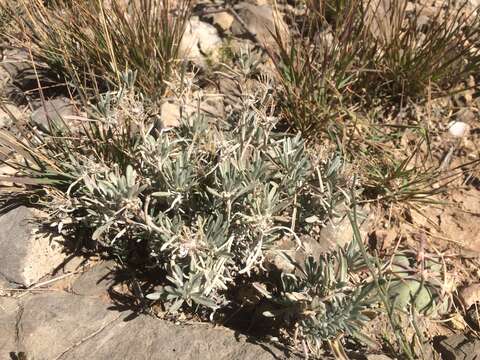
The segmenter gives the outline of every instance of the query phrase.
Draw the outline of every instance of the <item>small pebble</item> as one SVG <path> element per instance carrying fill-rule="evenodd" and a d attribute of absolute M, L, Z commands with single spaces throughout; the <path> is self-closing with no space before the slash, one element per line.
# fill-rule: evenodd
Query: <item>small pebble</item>
<path fill-rule="evenodd" d="M 448 128 L 450 134 L 454 137 L 460 138 L 465 136 L 467 133 L 469 129 L 469 125 L 467 123 L 459 121 L 453 121 L 449 123 Z"/>

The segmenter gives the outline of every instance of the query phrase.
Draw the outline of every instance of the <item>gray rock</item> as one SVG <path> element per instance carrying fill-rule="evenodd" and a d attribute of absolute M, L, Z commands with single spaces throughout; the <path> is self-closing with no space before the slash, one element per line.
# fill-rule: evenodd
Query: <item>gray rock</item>
<path fill-rule="evenodd" d="M 202 91 L 198 91 L 192 93 L 192 99 L 189 103 L 184 106 L 185 110 L 188 114 L 192 114 L 198 111 L 207 117 L 216 118 L 224 118 L 225 112 L 223 101 L 223 94 L 213 93 L 214 92 L 209 93 Z"/>
<path fill-rule="evenodd" d="M 98 297 L 80 296 L 69 293 L 57 291 L 53 291 L 29 296 L 23 304 L 23 310 L 19 325 L 20 330 L 19 339 L 19 348 L 25 351 L 28 357 L 37 360 L 46 360 L 55 359 L 68 349 L 83 341 L 96 332 L 107 327 L 121 315 L 116 311 L 107 310 L 108 302 L 102 302 Z M 130 337 L 118 340 L 124 341 L 133 337 L 132 333 Z M 69 355 L 62 359 L 72 359 Z M 86 358 L 92 358 L 92 353 Z"/>
<path fill-rule="evenodd" d="M 292 359 L 280 350 L 268 345 L 259 345 L 248 342 L 245 336 L 239 335 L 230 330 L 206 324 L 183 326 L 161 320 L 145 315 L 133 316 L 129 311 L 121 313 L 112 309 L 108 302 L 96 296 L 84 296 L 63 292 L 48 292 L 35 295 L 30 295 L 23 305 L 23 309 L 17 323 L 10 321 L 10 325 L 17 324 L 18 336 L 13 347 L 10 329 L 8 335 L 10 340 L 4 349 L 8 352 L 24 351 L 28 358 L 39 360 L 62 359 L 94 359 L 99 360 L 122 359 L 156 359 L 160 360 L 195 359 L 215 360 L 246 359 L 264 360 L 275 359 Z M 4 326 L 7 330 L 12 328 Z"/>
<path fill-rule="evenodd" d="M 325 227 L 321 229 L 320 236 L 318 241 L 320 248 L 316 251 L 325 252 L 332 251 L 338 246 L 343 247 L 353 240 L 353 229 L 348 216 L 349 209 L 345 206 L 340 206 L 338 210 L 339 217 L 333 219 L 327 223 Z M 363 240 L 367 233 L 367 220 L 368 214 L 366 209 L 357 209 L 357 217 L 360 233 Z"/>
<path fill-rule="evenodd" d="M 31 119 L 36 125 L 41 127 L 44 131 L 49 129 L 49 120 L 55 125 L 60 127 L 64 126 L 64 123 L 68 123 L 68 117 L 75 114 L 75 109 L 72 103 L 68 99 L 64 98 L 57 98 L 59 99 L 47 100 L 44 106 L 43 105 L 36 109 L 31 115 Z"/>
<path fill-rule="evenodd" d="M 259 90 L 262 86 L 258 80 L 254 79 L 248 79 L 245 81 L 239 77 L 231 78 L 225 77 L 221 77 L 218 82 L 219 92 L 223 95 L 224 99 L 224 104 L 240 110 L 243 106 L 243 99 L 246 94 L 253 94 Z M 267 73 L 264 70 L 263 73 Z M 261 64 L 259 67 L 263 66 Z"/>
<path fill-rule="evenodd" d="M 288 27 L 284 21 L 280 13 L 272 8 L 270 5 L 257 5 L 245 2 L 243 2 L 234 7 L 237 13 L 244 23 L 246 29 L 240 22 L 235 20 L 232 25 L 231 28 L 232 33 L 237 36 L 253 35 L 262 44 L 272 47 L 276 45 L 276 41 L 272 35 L 278 29 L 283 41 L 287 41 L 289 37 Z"/>
<path fill-rule="evenodd" d="M 5 294 L 5 289 L 9 288 L 10 287 L 10 283 L 0 274 L 0 296 L 4 296 Z"/>
<path fill-rule="evenodd" d="M 105 262 L 98 263 L 80 275 L 72 284 L 72 290 L 76 295 L 103 297 L 107 295 L 107 291 L 114 284 L 114 272 L 117 267 L 114 261 L 103 261 Z"/>
<path fill-rule="evenodd" d="M 187 99 L 184 103 L 180 104 L 179 102 L 166 102 L 162 104 L 160 110 L 162 127 L 178 127 L 181 119 L 192 115 L 198 112 L 208 118 L 223 118 L 225 113 L 223 103 L 223 99 L 222 95 L 216 94 L 205 94 L 197 92 L 199 93 L 193 93 L 191 99 Z"/>
<path fill-rule="evenodd" d="M 24 91 L 37 89 L 39 80 L 41 82 L 41 86 L 45 88 L 44 92 L 48 92 L 48 85 L 54 85 L 54 83 L 48 76 L 48 70 L 45 64 L 37 63 L 36 69 L 33 68 L 29 52 L 25 50 L 12 48 L 4 51 L 2 60 L 0 63 L 0 67 L 4 70 L 0 74 L 0 85 L 3 89 L 10 97 L 17 97 L 24 100 L 23 95 L 16 91 L 20 89 Z"/>
<path fill-rule="evenodd" d="M 2 66 L 0 66 L 0 91 L 4 92 L 5 88 L 10 80 L 10 76 L 7 70 Z"/>
<path fill-rule="evenodd" d="M 473 9 L 477 9 L 480 5 L 480 0 L 472 0 L 468 1 L 468 3 L 471 7 Z"/>
<path fill-rule="evenodd" d="M 219 92 L 223 94 L 227 100 L 233 104 L 240 104 L 240 98 L 242 95 L 242 90 L 239 84 L 239 82 L 234 79 L 227 77 L 222 77 L 218 84 L 219 86 Z"/>
<path fill-rule="evenodd" d="M 3 60 L 0 65 L 6 73 L 5 75 L 1 74 L 4 79 L 7 75 L 10 79 L 14 79 L 24 72 L 31 69 L 32 67 L 28 51 L 25 50 L 13 49 L 3 51 Z"/>
<path fill-rule="evenodd" d="M 161 105 L 161 117 L 162 127 L 176 127 L 180 124 L 181 116 L 181 107 L 178 103 L 166 102 Z"/>
<path fill-rule="evenodd" d="M 25 286 L 29 286 L 36 282 L 46 275 L 50 273 L 64 261 L 65 256 L 62 252 L 62 247 L 57 242 L 42 236 L 35 236 L 32 234 L 34 226 L 34 212 L 25 206 L 21 206 L 0 217 L 0 263 L 0 275 L 10 282 Z"/>
<path fill-rule="evenodd" d="M 226 31 L 229 30 L 232 25 L 234 21 L 234 18 L 229 12 L 225 11 L 224 12 L 220 12 L 212 14 L 206 17 L 209 20 L 218 28 L 222 31 Z"/>
<path fill-rule="evenodd" d="M 467 108 L 464 108 L 457 113 L 456 116 L 457 121 L 459 121 L 467 123 L 475 123 L 478 117 L 473 111 Z"/>
<path fill-rule="evenodd" d="M 479 307 L 478 305 L 474 305 L 467 309 L 465 318 L 472 329 L 476 330 L 477 332 L 480 328 L 480 320 Z"/>
<path fill-rule="evenodd" d="M 475 283 L 461 289 L 459 293 L 459 298 L 463 304 L 465 308 L 469 308 L 476 303 L 480 303 L 480 283 Z"/>
<path fill-rule="evenodd" d="M 248 54 L 252 55 L 254 54 L 255 46 L 256 46 L 254 42 L 249 39 L 245 38 L 241 38 L 235 37 L 230 39 L 229 39 L 227 43 L 226 44 L 226 48 L 228 48 L 234 56 L 239 57 L 240 57 L 244 54 Z"/>
<path fill-rule="evenodd" d="M 4 108 L 0 108 L 0 128 L 9 127 L 13 122 L 13 121 L 22 119 L 23 115 L 23 111 L 18 107 L 15 105 L 10 103 L 6 103 Z"/>
<path fill-rule="evenodd" d="M 337 210 L 339 217 L 331 220 L 321 229 L 319 235 L 305 236 L 301 238 L 303 250 L 299 252 L 297 242 L 292 239 L 283 239 L 277 243 L 276 250 L 280 250 L 298 263 L 303 264 L 307 257 L 310 256 L 317 258 L 323 254 L 336 250 L 339 247 L 344 247 L 353 240 L 353 229 L 347 214 L 349 210 L 345 205 L 341 205 Z M 289 272 L 293 271 L 294 267 L 282 254 L 277 251 L 267 252 L 267 261 L 277 269 L 284 272 Z M 368 220 L 367 209 L 359 209 L 357 212 L 357 219 L 361 237 L 365 239 L 367 232 Z"/>
<path fill-rule="evenodd" d="M 437 351 L 442 355 L 442 359 L 447 360 L 478 360 L 480 357 L 480 340 L 476 339 L 468 339 L 465 335 L 461 334 L 457 334 L 448 337 L 440 342 L 438 346 Z"/>
<path fill-rule="evenodd" d="M 205 22 L 200 21 L 198 17 L 192 17 L 188 22 L 183 36 L 180 45 L 179 51 L 181 56 L 191 61 L 196 65 L 200 67 L 206 67 L 209 61 L 216 61 L 218 58 L 218 51 L 222 43 L 216 28 L 212 25 Z"/>
<path fill-rule="evenodd" d="M 17 346 L 17 321 L 20 315 L 19 311 L 21 311 L 17 300 L 13 298 L 12 297 L 0 297 L 0 358 L 2 359 L 7 358 L 8 352 L 16 350 Z"/>
<path fill-rule="evenodd" d="M 214 328 L 208 324 L 187 326 L 180 326 L 150 317 L 142 315 L 131 321 L 118 321 L 111 327 L 97 335 L 93 341 L 85 342 L 66 355 L 65 359 L 76 359 L 81 360 L 89 358 L 94 354 L 97 360 L 121 359 L 196 360 L 248 360 L 291 359 L 280 351 L 263 345 L 258 345 L 247 342 L 246 337 L 237 335 L 232 331 L 222 328 Z"/>

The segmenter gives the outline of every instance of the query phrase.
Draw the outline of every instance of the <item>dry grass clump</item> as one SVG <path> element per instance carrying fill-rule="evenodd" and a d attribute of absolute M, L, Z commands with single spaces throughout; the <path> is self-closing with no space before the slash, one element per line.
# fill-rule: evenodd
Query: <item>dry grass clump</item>
<path fill-rule="evenodd" d="M 285 43 L 278 30 L 274 35 L 277 40 L 276 48 L 269 48 L 269 54 L 274 61 L 279 79 L 279 110 L 281 117 L 294 129 L 299 130 L 314 143 L 327 138 L 337 145 L 349 160 L 358 165 L 358 176 L 366 187 L 366 198 L 385 202 L 426 201 L 444 189 L 443 185 L 452 179 L 452 174 L 443 174 L 439 166 L 431 161 L 429 124 L 417 122 L 412 104 L 423 105 L 438 97 L 447 96 L 467 87 L 467 82 L 480 71 L 480 13 L 468 8 L 467 2 L 455 7 L 445 2 L 442 8 L 426 17 L 426 7 L 410 7 L 406 1 L 310 1 L 306 3 L 303 16 L 292 19 L 298 26 L 294 40 L 289 44 Z M 399 141 L 408 131 L 414 138 L 407 147 Z"/>
<path fill-rule="evenodd" d="M 372 106 L 396 105 L 402 107 L 410 101 L 420 102 L 451 93 L 480 70 L 480 20 L 478 12 L 468 9 L 466 3 L 456 8 L 450 7 L 444 11 L 439 11 L 426 20 L 421 7 L 410 9 L 406 1 L 396 0 L 390 2 L 378 1 L 352 1 L 337 2 L 308 2 L 302 19 L 294 19 L 301 24 L 292 43 L 286 44 L 279 31 L 275 35 L 277 41 L 276 48 L 269 49 L 281 80 L 282 112 L 286 121 L 309 136 L 320 133 L 328 133 L 334 128 L 338 133 L 352 122 L 351 111 L 363 112 Z"/>
<path fill-rule="evenodd" d="M 89 94 L 98 94 L 110 87 L 115 88 L 121 84 L 121 74 L 128 70 L 137 71 L 137 89 L 152 99 L 157 99 L 164 95 L 167 88 L 166 84 L 179 64 L 179 47 L 190 11 L 190 0 L 171 1 L 167 0 L 146 0 L 134 1 L 127 7 L 118 1 L 114 1 L 109 5 L 97 0 L 54 0 L 46 4 L 41 0 L 20 0 L 15 6 L 9 5 L 6 9 L 21 31 L 14 41 L 16 46 L 29 48 L 32 52 L 35 60 L 46 64 L 56 74 L 71 84 Z M 21 17 L 14 12 L 14 8 L 20 9 Z"/>

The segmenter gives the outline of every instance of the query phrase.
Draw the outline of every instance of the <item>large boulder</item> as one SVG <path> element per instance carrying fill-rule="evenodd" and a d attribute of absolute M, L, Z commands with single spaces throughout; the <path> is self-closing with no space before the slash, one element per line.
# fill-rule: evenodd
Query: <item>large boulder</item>
<path fill-rule="evenodd" d="M 65 292 L 55 291 L 32 295 L 24 302 L 22 315 L 19 324 L 20 333 L 17 351 L 24 351 L 29 358 L 42 360 L 62 358 L 67 359 L 72 359 L 71 355 L 60 356 L 69 348 L 86 340 L 89 336 L 109 325 L 119 317 L 121 313 L 107 310 L 106 303 L 102 302 L 97 297 L 81 296 Z M 87 358 L 98 358 L 92 351 Z"/>

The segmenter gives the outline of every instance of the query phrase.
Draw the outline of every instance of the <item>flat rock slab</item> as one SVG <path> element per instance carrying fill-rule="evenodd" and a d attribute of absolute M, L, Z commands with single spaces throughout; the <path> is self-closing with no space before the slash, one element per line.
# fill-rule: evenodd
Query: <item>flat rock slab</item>
<path fill-rule="evenodd" d="M 229 329 L 208 324 L 179 325 L 143 314 L 136 316 L 131 310 L 121 311 L 113 303 L 107 292 L 120 281 L 115 271 L 115 263 L 111 261 L 98 262 L 81 274 L 72 274 L 64 284 L 61 280 L 50 287 L 34 291 L 18 299 L 0 296 L 0 359 L 10 359 L 10 354 L 24 353 L 27 359 L 44 360 L 82 360 L 86 359 L 105 360 L 125 359 L 192 360 L 250 360 L 291 359 L 296 358 L 270 345 L 250 343 L 248 338 Z"/>
<path fill-rule="evenodd" d="M 214 328 L 210 325 L 180 326 L 146 316 L 140 316 L 131 321 L 118 321 L 108 329 L 100 333 L 91 341 L 82 344 L 70 352 L 65 358 L 82 360 L 93 357 L 99 360 L 121 359 L 184 360 L 251 360 L 286 359 L 290 357 L 280 351 L 248 342 L 244 336 L 236 336 L 234 332 L 223 328 Z"/>
<path fill-rule="evenodd" d="M 104 261 L 96 264 L 90 269 L 79 275 L 72 284 L 71 287 L 72 292 L 78 295 L 103 298 L 108 296 L 108 293 L 114 285 L 120 281 L 118 278 L 118 273 L 116 273 L 117 267 L 114 261 Z"/>
<path fill-rule="evenodd" d="M 37 236 L 33 236 L 32 232 L 34 228 L 34 214 L 32 210 L 24 206 L 21 206 L 0 217 L 0 278 L 3 278 L 9 282 L 25 286 L 29 286 L 38 281 L 43 277 L 51 272 L 65 260 L 65 255 L 62 251 L 62 247 L 57 243 L 45 237 Z"/>
<path fill-rule="evenodd" d="M 10 315 L 8 325 L 1 317 L 0 332 L 2 344 L 0 358 L 10 353 L 24 352 L 28 359 L 44 360 L 61 359 L 90 359 L 101 360 L 124 359 L 140 359 L 177 360 L 182 359 L 223 360 L 249 360 L 291 359 L 291 357 L 279 350 L 269 346 L 250 343 L 245 336 L 236 334 L 231 330 L 206 324 L 182 326 L 145 315 L 140 315 L 132 319 L 131 312 L 119 312 L 111 308 L 110 304 L 102 301 L 97 296 L 83 296 L 70 293 L 53 291 L 29 296 L 21 305 L 21 311 Z"/>
<path fill-rule="evenodd" d="M 83 341 L 110 324 L 120 316 L 119 312 L 107 310 L 109 304 L 96 297 L 80 296 L 60 291 L 53 291 L 45 293 L 37 294 L 28 297 L 22 306 L 22 313 L 19 322 L 19 345 L 15 351 L 24 351 L 30 359 L 46 360 L 56 359 L 70 348 Z M 95 358 L 92 352 L 88 358 Z M 70 356 L 65 356 L 64 359 L 70 359 Z"/>

